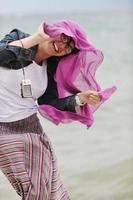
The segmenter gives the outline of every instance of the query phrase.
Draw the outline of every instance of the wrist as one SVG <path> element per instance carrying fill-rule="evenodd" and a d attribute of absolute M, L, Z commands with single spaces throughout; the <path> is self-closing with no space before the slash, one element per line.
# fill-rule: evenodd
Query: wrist
<path fill-rule="evenodd" d="M 44 40 L 44 38 L 40 35 L 42 34 L 37 33 L 33 35 L 32 34 L 33 39 L 36 44 L 39 44 L 43 42 Z"/>
<path fill-rule="evenodd" d="M 37 32 L 35 35 L 36 38 L 39 42 L 40 40 L 40 43 L 44 41 L 49 39 L 50 38 L 48 34 L 47 36 L 47 34 L 43 32 L 44 33 L 40 32 Z"/>
<path fill-rule="evenodd" d="M 78 94 L 77 93 L 75 97 L 76 103 L 78 106 L 83 106 L 85 104 L 82 99 L 82 95 L 83 94 L 79 93 Z"/>

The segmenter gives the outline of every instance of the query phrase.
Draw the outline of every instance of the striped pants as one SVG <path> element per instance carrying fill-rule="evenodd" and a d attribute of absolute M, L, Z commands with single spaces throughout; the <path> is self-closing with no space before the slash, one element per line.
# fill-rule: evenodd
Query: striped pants
<path fill-rule="evenodd" d="M 60 178 L 57 167 L 57 161 L 50 141 L 46 134 L 43 133 L 39 120 L 35 114 L 25 119 L 16 122 L 4 123 L 0 123 L 0 168 L 6 176 L 16 191 L 22 198 L 22 200 L 69 200 L 68 194 Z"/>

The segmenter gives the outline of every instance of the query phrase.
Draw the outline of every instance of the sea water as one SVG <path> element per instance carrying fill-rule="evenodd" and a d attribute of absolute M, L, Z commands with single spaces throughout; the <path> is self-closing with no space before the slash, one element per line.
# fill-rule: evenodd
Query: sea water
<path fill-rule="evenodd" d="M 133 117 L 132 94 L 133 55 L 133 42 L 131 34 L 132 33 L 133 13 L 99 13 L 95 13 L 89 12 L 87 13 L 71 13 L 56 15 L 29 15 L 7 16 L 0 16 L 0 25 L 1 29 L 0 34 L 1 38 L 13 28 L 18 28 L 32 34 L 32 33 L 36 32 L 37 28 L 42 21 L 46 21 L 52 23 L 58 20 L 67 19 L 71 19 L 77 21 L 86 31 L 88 35 L 88 39 L 98 48 L 102 50 L 104 54 L 104 60 L 97 72 L 96 77 L 103 89 L 110 86 L 115 85 L 118 87 L 117 91 L 94 115 L 95 121 L 94 125 L 88 130 L 84 125 L 76 122 L 69 124 L 56 126 L 47 120 L 40 117 L 41 122 L 45 132 L 48 134 L 52 141 L 58 158 L 58 163 L 62 179 L 69 191 L 72 200 L 133 200 L 133 134 L 133 128 L 132 121 Z M 6 179 L 5 176 L 0 173 L 0 200 L 19 200 L 20 198 L 15 192 Z"/>

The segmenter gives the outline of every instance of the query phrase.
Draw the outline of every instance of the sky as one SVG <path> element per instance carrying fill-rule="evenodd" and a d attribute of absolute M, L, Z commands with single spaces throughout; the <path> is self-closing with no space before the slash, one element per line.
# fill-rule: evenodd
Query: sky
<path fill-rule="evenodd" d="M 116 10 L 120 11 L 127 10 L 133 10 L 133 1 L 131 0 L 20 0 L 22 1 L 16 0 L 0 0 L 0 14 L 7 14 L 20 13 L 18 14 L 25 13 L 30 13 L 34 12 L 38 13 L 42 12 L 43 13 L 54 13 L 65 12 L 80 11 L 85 11 L 90 10 L 88 11 L 105 10 L 105 11 L 112 10 Z"/>

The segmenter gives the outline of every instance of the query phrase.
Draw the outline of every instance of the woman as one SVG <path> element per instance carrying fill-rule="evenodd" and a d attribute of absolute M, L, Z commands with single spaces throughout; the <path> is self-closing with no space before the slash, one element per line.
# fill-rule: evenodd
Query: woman
<path fill-rule="evenodd" d="M 75 23 L 71 21 L 62 21 L 53 25 L 49 25 L 45 23 L 41 24 L 37 33 L 31 35 L 24 33 L 18 29 L 14 29 L 1 40 L 0 45 L 0 106 L 0 160 L 0 168 L 9 180 L 19 195 L 25 200 L 68 200 L 69 196 L 59 176 L 56 158 L 49 139 L 43 131 L 36 114 L 38 110 L 46 118 L 52 121 L 56 124 L 70 122 L 76 120 L 90 127 L 93 122 L 93 112 L 115 91 L 115 87 L 101 91 L 100 87 L 96 81 L 94 76 L 97 67 L 101 62 L 103 58 L 101 51 L 97 49 L 88 42 L 86 35 L 82 29 Z"/>

